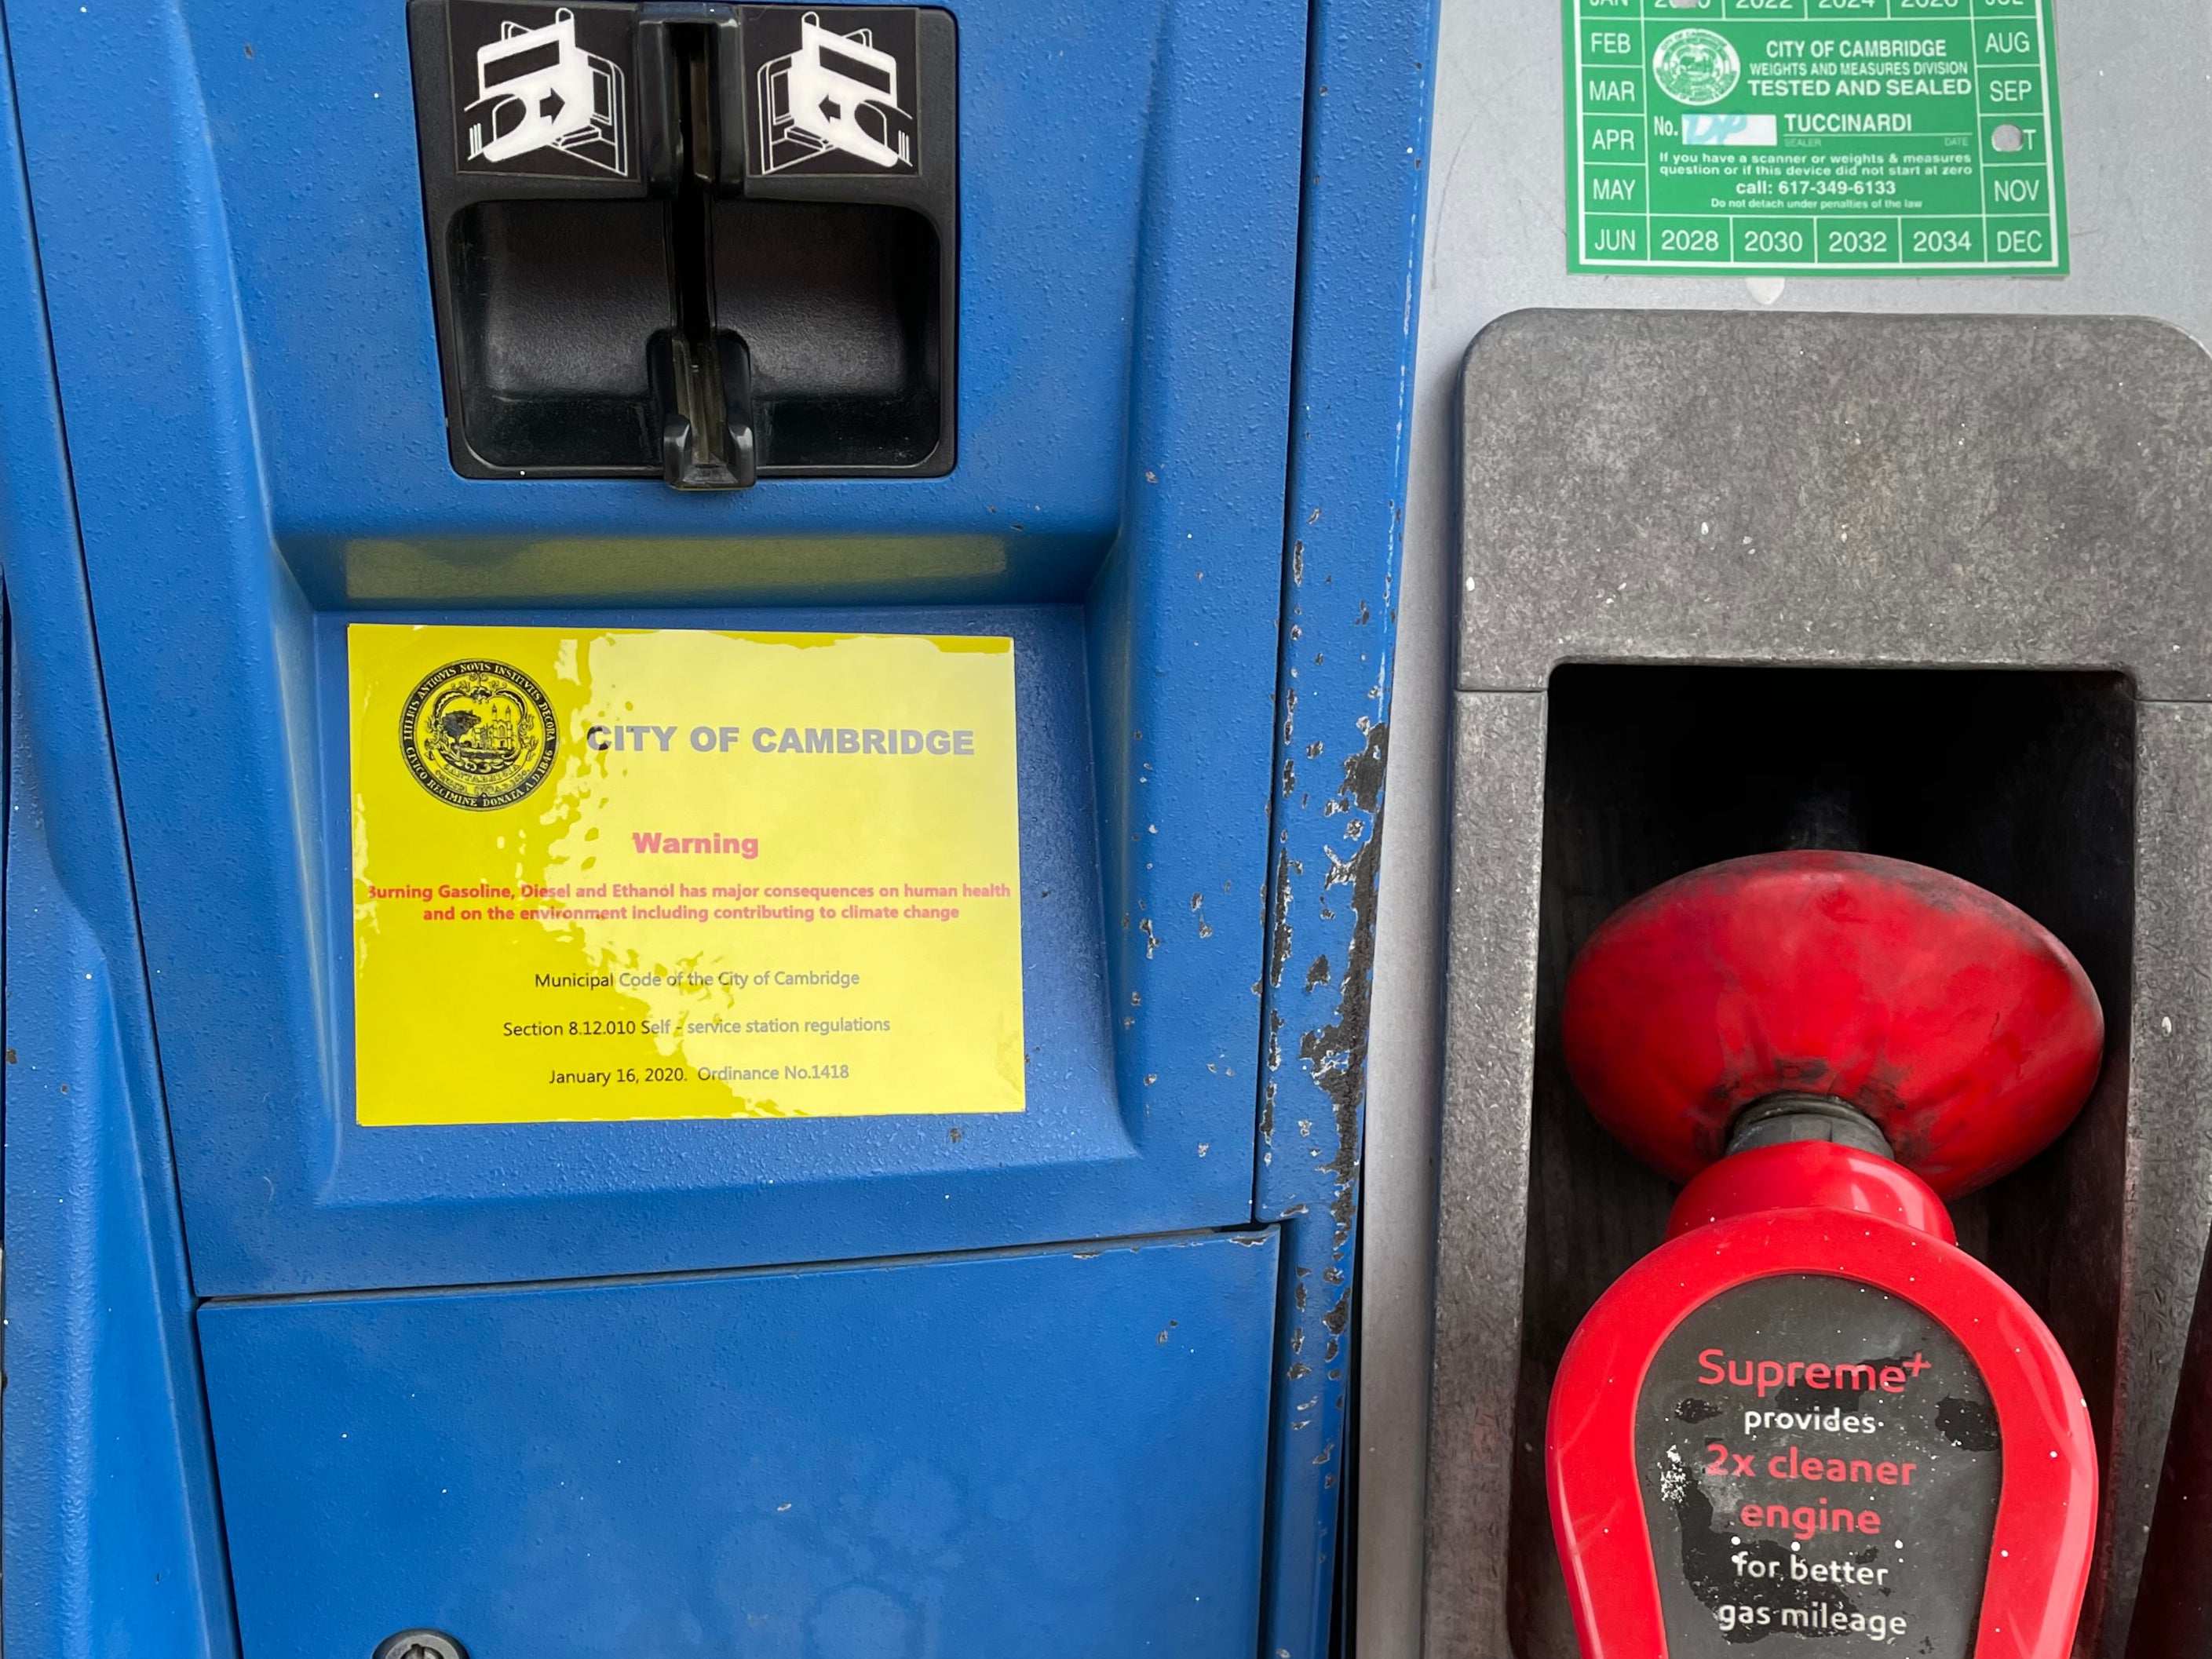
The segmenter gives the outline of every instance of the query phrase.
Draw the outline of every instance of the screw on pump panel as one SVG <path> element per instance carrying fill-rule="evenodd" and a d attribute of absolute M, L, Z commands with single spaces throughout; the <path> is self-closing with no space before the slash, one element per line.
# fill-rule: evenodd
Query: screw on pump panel
<path fill-rule="evenodd" d="M 400 1631 L 385 1638 L 375 1649 L 371 1659 L 470 1659 L 466 1648 L 456 1638 L 436 1630 L 422 1628 Z"/>

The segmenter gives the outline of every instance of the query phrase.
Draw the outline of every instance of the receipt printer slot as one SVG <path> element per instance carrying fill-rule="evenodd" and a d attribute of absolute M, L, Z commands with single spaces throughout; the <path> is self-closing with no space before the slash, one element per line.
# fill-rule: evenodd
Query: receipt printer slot
<path fill-rule="evenodd" d="M 765 476 L 943 475 L 954 465 L 957 267 L 957 36 L 950 14 L 933 9 L 410 0 L 425 204 L 453 462 L 472 477 L 657 477 L 678 489 L 740 489 Z"/>

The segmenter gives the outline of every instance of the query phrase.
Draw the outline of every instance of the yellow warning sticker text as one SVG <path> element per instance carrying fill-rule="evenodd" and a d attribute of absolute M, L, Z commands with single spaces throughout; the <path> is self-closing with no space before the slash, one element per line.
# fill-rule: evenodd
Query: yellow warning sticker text
<path fill-rule="evenodd" d="M 1024 1100 L 1012 641 L 1003 638 L 358 624 L 349 628 L 356 1118 L 365 1125 L 1021 1111 Z"/>

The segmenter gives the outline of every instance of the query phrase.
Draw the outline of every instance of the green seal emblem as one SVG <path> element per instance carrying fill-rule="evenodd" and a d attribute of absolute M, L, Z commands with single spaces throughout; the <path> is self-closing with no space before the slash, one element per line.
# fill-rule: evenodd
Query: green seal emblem
<path fill-rule="evenodd" d="M 1712 30 L 1694 27 L 1678 30 L 1662 40 L 1653 58 L 1653 73 L 1661 89 L 1680 104 L 1694 106 L 1711 106 L 1729 96 L 1741 79 L 1741 65 L 1736 52 L 1728 40 Z"/>
<path fill-rule="evenodd" d="M 506 806 L 531 795 L 550 774 L 557 747 L 557 725 L 550 703 L 533 679 L 510 665 L 483 659 L 450 663 L 429 673 L 412 691 L 403 709 L 399 734 L 404 757 L 412 775 L 429 794 L 456 807 L 485 811 Z"/>

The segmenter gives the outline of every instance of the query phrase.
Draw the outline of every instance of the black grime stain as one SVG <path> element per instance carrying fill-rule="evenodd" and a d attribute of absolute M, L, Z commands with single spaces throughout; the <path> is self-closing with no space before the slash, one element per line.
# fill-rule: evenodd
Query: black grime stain
<path fill-rule="evenodd" d="M 2001 1437 L 1992 1406 L 1987 1402 L 1948 1396 L 1939 1402 L 1936 1419 L 1936 1431 L 1953 1445 L 1968 1452 L 1988 1452 L 2000 1449 Z"/>
<path fill-rule="evenodd" d="M 1685 1583 L 1703 1606 L 1714 1612 L 1725 1606 L 1771 1608 L 1778 1616 L 1771 1624 L 1740 1623 L 1729 1632 L 1714 1631 L 1730 1644 L 1747 1644 L 1778 1634 L 1802 1636 L 1826 1633 L 1785 1629 L 1778 1620 L 1784 1610 L 1811 1611 L 1825 1605 L 1832 1620 L 1846 1620 L 1857 1610 L 1851 1599 L 1838 1589 L 1790 1581 L 1787 1565 L 1791 1553 L 1783 1542 L 1768 1538 L 1735 1545 L 1729 1534 L 1717 1528 L 1714 1507 L 1702 1484 L 1676 1461 L 1671 1474 L 1680 1472 L 1679 1482 L 1668 1482 L 1680 1492 L 1666 1499 L 1675 1514 L 1680 1543 L 1680 1567 Z M 1771 1563 L 1769 1576 L 1739 1575 L 1733 1558 L 1740 1554 L 1749 1562 Z"/>
<path fill-rule="evenodd" d="M 1849 1620 L 1859 1608 L 1842 1590 L 1790 1581 L 1790 1548 L 1768 1536 L 1747 1544 L 1731 1544 L 1729 1534 L 1715 1527 L 1711 1504 L 1703 1483 L 1676 1462 L 1681 1475 L 1678 1498 L 1667 1498 L 1681 1535 L 1681 1578 L 1705 1608 L 1771 1608 L 1778 1618 L 1770 1624 L 1740 1624 L 1731 1632 L 1714 1626 L 1714 1634 L 1730 1644 L 1748 1644 L 1778 1635 L 1826 1635 L 1783 1628 L 1782 1610 L 1808 1612 L 1825 1605 L 1831 1620 Z M 1736 1554 L 1748 1561 L 1771 1564 L 1766 1578 L 1736 1574 Z"/>

